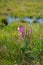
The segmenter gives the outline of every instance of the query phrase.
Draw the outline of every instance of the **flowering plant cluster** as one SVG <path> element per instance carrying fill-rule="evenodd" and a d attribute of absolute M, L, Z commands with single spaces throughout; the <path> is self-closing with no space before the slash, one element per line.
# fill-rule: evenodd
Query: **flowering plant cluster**
<path fill-rule="evenodd" d="M 21 24 L 18 28 L 18 29 L 20 33 L 20 38 L 22 41 L 22 38 L 24 43 L 22 49 L 21 47 L 22 51 L 23 55 L 24 53 L 25 58 L 25 62 L 27 62 L 28 58 L 28 54 L 31 53 L 30 48 L 30 40 L 31 42 L 30 37 L 32 34 L 32 29 L 31 27 L 28 31 L 27 28 L 28 27 L 23 27 Z M 27 58 L 27 59 L 26 60 L 26 58 Z"/>
<path fill-rule="evenodd" d="M 23 37 L 21 38 L 28 38 L 30 34 L 31 36 L 32 34 L 32 29 L 31 27 L 28 31 L 27 28 L 26 26 L 26 28 L 21 25 L 18 27 L 18 29 L 21 35 L 19 35 Z"/>

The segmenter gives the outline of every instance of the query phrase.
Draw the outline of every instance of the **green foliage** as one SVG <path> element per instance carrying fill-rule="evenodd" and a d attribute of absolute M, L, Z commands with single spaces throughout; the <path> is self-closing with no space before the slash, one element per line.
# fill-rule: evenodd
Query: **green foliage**
<path fill-rule="evenodd" d="M 5 26 L 9 25 L 8 24 L 8 22 L 6 18 L 4 19 L 1 20 L 1 22 L 6 25 Z"/>
<path fill-rule="evenodd" d="M 19 33 L 17 29 L 19 25 L 18 25 L 19 23 L 15 22 L 15 23 L 13 23 L 10 25 L 3 29 L 2 30 L 0 29 L 0 65 L 20 65 L 21 64 L 21 65 L 25 65 L 26 64 L 26 65 L 31 65 L 33 63 L 33 65 L 34 65 L 34 62 L 36 62 L 36 65 L 37 65 L 37 63 L 40 63 L 39 65 L 43 65 L 42 60 L 43 60 L 43 58 L 41 56 L 43 56 L 43 54 L 40 53 L 43 53 L 43 37 L 42 36 L 43 36 L 43 32 L 42 31 L 43 31 L 43 28 L 42 27 L 43 27 L 43 25 L 42 24 L 36 23 L 36 24 L 32 24 L 30 25 L 29 23 L 27 27 L 28 27 L 28 30 L 29 28 L 32 27 L 32 35 L 29 38 L 28 40 L 25 38 L 22 40 L 19 39 L 20 32 Z M 22 23 L 23 26 L 27 25 L 27 23 Z M 26 24 L 24 25 L 24 24 Z M 40 34 L 40 33 L 42 33 Z M 33 61 L 35 61 L 33 62 Z M 41 59 L 42 59 L 42 60 Z"/>
<path fill-rule="evenodd" d="M 10 15 L 16 17 L 26 17 L 24 16 L 31 17 L 43 17 L 43 0 L 28 0 L 30 1 L 26 0 L 10 0 L 12 1 L 8 0 L 7 1 L 5 0 L 1 0 L 0 5 L 0 14 L 5 15 Z"/>
<path fill-rule="evenodd" d="M 38 22 L 37 18 L 34 18 L 33 23 L 38 23 Z"/>
<path fill-rule="evenodd" d="M 1 19 L 0 17 L 0 28 L 2 28 L 8 25 L 8 19 L 6 17 L 2 17 Z"/>

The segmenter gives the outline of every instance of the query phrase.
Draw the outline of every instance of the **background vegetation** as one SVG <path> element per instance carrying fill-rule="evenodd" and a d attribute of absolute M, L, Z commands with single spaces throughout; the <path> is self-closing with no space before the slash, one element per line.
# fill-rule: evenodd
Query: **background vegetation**
<path fill-rule="evenodd" d="M 18 17 L 25 17 L 23 16 L 30 17 L 43 17 L 43 0 L 0 0 L 0 14 L 3 15 L 10 15 L 16 17 L 20 16 Z"/>

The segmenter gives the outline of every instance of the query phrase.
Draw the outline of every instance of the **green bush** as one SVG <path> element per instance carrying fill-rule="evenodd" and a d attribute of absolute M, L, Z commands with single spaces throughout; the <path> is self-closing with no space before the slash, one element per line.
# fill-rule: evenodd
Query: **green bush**
<path fill-rule="evenodd" d="M 38 23 L 38 22 L 37 18 L 34 18 L 33 23 Z"/>
<path fill-rule="evenodd" d="M 1 23 L 5 24 L 6 27 L 8 25 L 8 21 L 7 18 L 3 18 L 1 21 Z"/>
<path fill-rule="evenodd" d="M 8 25 L 8 20 L 5 16 L 4 18 L 1 18 L 0 21 L 0 27 L 4 27 Z"/>

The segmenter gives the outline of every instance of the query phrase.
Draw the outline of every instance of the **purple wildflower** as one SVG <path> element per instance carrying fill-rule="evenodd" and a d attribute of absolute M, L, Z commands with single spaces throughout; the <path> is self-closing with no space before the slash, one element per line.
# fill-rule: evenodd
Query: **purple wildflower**
<path fill-rule="evenodd" d="M 24 31 L 24 27 L 20 27 L 19 30 L 22 34 Z"/>
<path fill-rule="evenodd" d="M 24 27 L 20 27 L 19 31 L 22 33 L 22 37 L 26 36 L 25 35 L 25 31 Z"/>
<path fill-rule="evenodd" d="M 25 28 L 24 27 L 20 25 L 18 28 L 18 29 L 21 34 L 20 36 L 21 38 L 25 36 Z"/>

